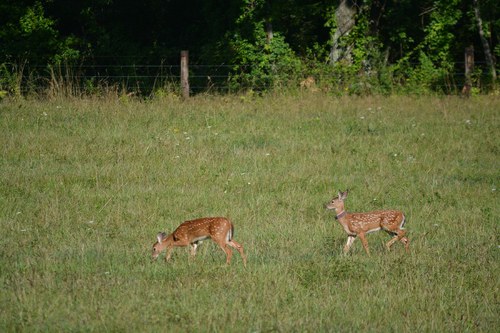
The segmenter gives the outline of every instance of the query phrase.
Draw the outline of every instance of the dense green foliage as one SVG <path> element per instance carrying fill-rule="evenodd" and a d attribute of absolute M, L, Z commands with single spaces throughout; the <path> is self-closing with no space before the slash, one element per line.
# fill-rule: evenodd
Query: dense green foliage
<path fill-rule="evenodd" d="M 0 332 L 72 331 L 97 332 L 228 332 L 497 332 L 500 324 L 500 266 L 498 186 L 499 182 L 500 100 L 493 95 L 468 98 L 399 97 L 333 98 L 318 93 L 295 96 L 237 97 L 196 97 L 182 103 L 168 96 L 161 100 L 142 102 L 126 99 L 53 100 L 46 102 L 17 101 L 0 103 L 0 300 Z M 195 260 L 188 260 L 188 250 L 176 249 L 171 262 L 150 262 L 151 247 L 159 230 L 170 231 L 187 218 L 224 214 L 234 220 L 236 239 L 244 245 L 249 258 L 246 270 L 236 253 L 231 266 L 225 267 L 225 254 L 210 242 L 203 243 Z M 346 207 L 352 212 L 394 207 L 403 210 L 409 218 L 406 227 L 411 243 L 409 255 L 399 243 L 386 253 L 383 244 L 389 237 L 381 232 L 368 235 L 372 257 L 368 257 L 357 240 L 348 256 L 341 255 L 346 233 L 323 206 L 339 188 L 351 190 Z"/>
<path fill-rule="evenodd" d="M 35 86 L 45 85 L 59 76 L 80 74 L 76 83 L 92 93 L 96 85 L 119 83 L 130 77 L 140 85 L 141 77 L 155 77 L 161 70 L 153 71 L 150 66 L 179 64 L 179 50 L 190 49 L 190 63 L 217 66 L 231 89 L 254 88 L 262 90 L 286 85 L 293 86 L 311 74 L 325 90 L 343 93 L 390 93 L 395 90 L 454 92 L 463 84 L 463 65 L 465 47 L 474 46 L 478 63 L 473 79 L 474 86 L 481 89 L 488 86 L 489 77 L 472 2 L 467 0 L 380 1 L 246 0 L 231 1 L 211 0 L 170 1 L 152 0 L 140 2 L 129 0 L 7 0 L 0 3 L 0 89 L 19 94 L 19 86 L 27 81 Z M 485 36 L 494 55 L 500 57 L 500 2 L 493 0 L 480 0 L 479 5 Z M 333 36 L 338 28 L 335 14 L 341 2 L 354 9 L 354 29 L 340 38 L 338 46 L 346 50 L 347 58 L 329 62 Z"/>

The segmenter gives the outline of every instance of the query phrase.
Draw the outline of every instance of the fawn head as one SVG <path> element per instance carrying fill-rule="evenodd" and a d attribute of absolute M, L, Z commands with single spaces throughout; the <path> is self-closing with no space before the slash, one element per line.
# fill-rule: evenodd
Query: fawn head
<path fill-rule="evenodd" d="M 344 192 L 340 191 L 338 191 L 338 196 L 334 197 L 326 206 L 326 208 L 330 210 L 334 210 L 338 213 L 340 213 L 345 210 L 344 209 L 344 200 L 347 198 L 349 189 Z"/>
<path fill-rule="evenodd" d="M 157 234 L 157 242 L 153 244 L 152 253 L 152 255 L 153 259 L 157 259 L 157 258 L 162 251 L 166 248 L 167 244 L 167 235 L 163 232 L 161 232 Z"/>

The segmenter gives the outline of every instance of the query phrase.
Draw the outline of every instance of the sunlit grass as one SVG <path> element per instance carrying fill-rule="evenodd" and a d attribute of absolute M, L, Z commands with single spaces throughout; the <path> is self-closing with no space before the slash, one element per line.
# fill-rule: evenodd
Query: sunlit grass
<path fill-rule="evenodd" d="M 198 97 L 188 101 L 166 100 L 143 102 L 124 100 L 7 101 L 0 105 L 0 224 L 3 232 L 0 241 L 0 331 L 286 331 L 497 331 L 499 307 L 498 162 L 500 99 L 493 97 L 461 98 L 335 98 L 314 94 L 297 96 L 235 97 Z M 411 253 L 406 255 L 400 243 L 389 254 L 382 247 L 388 236 L 380 233 L 368 235 L 372 256 L 368 258 L 357 240 L 347 257 L 340 254 L 347 237 L 324 205 L 338 189 L 350 188 L 347 210 L 360 211 L 384 208 L 401 209 L 407 214 Z M 185 219 L 226 215 L 235 223 L 235 239 L 244 245 L 249 258 L 247 270 L 236 252 L 231 266 L 226 268 L 223 252 L 210 242 L 204 242 L 195 260 L 189 260 L 187 249 L 176 249 L 171 262 L 150 262 L 150 250 L 157 231 L 171 231 Z"/>

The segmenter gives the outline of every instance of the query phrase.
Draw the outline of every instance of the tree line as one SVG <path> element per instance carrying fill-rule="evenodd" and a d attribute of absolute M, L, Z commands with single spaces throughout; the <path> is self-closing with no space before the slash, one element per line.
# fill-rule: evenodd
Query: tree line
<path fill-rule="evenodd" d="M 189 50 L 191 65 L 224 65 L 226 83 L 235 89 L 250 88 L 269 89 L 298 85 L 303 82 L 341 93 L 389 93 L 402 91 L 417 92 L 435 91 L 449 93 L 460 88 L 468 80 L 473 89 L 494 89 L 497 71 L 496 57 L 500 56 L 500 2 L 496 0 L 321 0 L 146 0 L 140 2 L 129 0 L 5 0 L 0 5 L 0 90 L 11 91 L 18 89 L 20 82 L 55 69 L 70 67 L 86 73 L 84 86 L 96 85 L 91 74 L 98 70 L 110 77 L 124 65 L 139 65 L 178 64 L 180 50 Z M 473 46 L 477 65 L 468 79 L 454 74 L 464 72 L 464 49 Z"/>

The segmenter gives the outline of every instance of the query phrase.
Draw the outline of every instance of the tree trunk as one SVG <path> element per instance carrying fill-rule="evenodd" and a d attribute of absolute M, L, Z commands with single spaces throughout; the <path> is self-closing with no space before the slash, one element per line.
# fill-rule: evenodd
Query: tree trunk
<path fill-rule="evenodd" d="M 351 51 L 352 53 L 352 46 L 348 45 L 342 45 L 341 40 L 344 37 L 348 35 L 353 28 L 355 23 L 355 19 L 356 9 L 352 0 L 341 0 L 339 6 L 335 12 L 336 29 L 332 37 L 332 46 L 330 54 L 330 63 L 334 64 L 343 59 L 345 59 L 349 62 L 353 61 L 352 60 Z"/>
<path fill-rule="evenodd" d="M 271 24 L 270 20 L 266 20 L 265 24 L 266 36 L 267 43 L 270 43 L 272 41 L 273 37 L 273 33 L 272 22 Z"/>
<path fill-rule="evenodd" d="M 473 0 L 473 4 L 475 15 L 480 37 L 484 51 L 486 63 L 489 66 L 492 78 L 494 84 L 496 80 L 496 71 L 495 66 L 494 59 L 492 55 L 488 41 L 485 36 L 484 33 L 480 11 L 479 0 Z"/>

